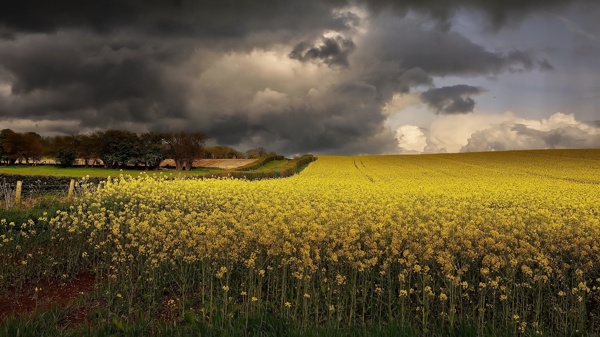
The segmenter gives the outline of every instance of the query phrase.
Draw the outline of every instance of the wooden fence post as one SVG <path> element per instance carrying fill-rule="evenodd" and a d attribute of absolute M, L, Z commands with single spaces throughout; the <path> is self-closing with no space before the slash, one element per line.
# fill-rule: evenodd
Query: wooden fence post
<path fill-rule="evenodd" d="M 67 201 L 71 201 L 73 195 L 75 179 L 71 179 L 69 188 L 68 192 Z"/>
<path fill-rule="evenodd" d="M 23 181 L 17 181 L 16 189 L 15 194 L 15 205 L 16 207 L 20 207 L 21 203 L 22 182 Z"/>

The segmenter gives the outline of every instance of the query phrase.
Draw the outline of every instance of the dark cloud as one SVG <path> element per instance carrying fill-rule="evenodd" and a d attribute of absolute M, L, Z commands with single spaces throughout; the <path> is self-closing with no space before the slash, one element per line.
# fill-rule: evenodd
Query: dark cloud
<path fill-rule="evenodd" d="M 323 37 L 320 45 L 312 46 L 305 42 L 298 43 L 289 54 L 290 58 L 302 61 L 319 60 L 331 66 L 348 66 L 348 55 L 355 50 L 356 46 L 352 40 L 344 38 L 338 35 L 334 38 Z"/>
<path fill-rule="evenodd" d="M 378 148 L 380 152 L 391 152 L 395 150 L 396 145 L 388 140 L 393 136 L 381 127 L 381 120 L 372 114 L 378 110 L 371 111 L 360 107 L 353 107 L 349 104 L 344 106 L 333 106 L 326 110 L 308 112 L 300 110 L 293 111 L 284 115 L 275 113 L 264 115 L 256 126 L 261 129 L 255 133 L 267 144 L 283 143 L 288 151 L 295 153 L 305 152 L 307 148 L 312 152 L 321 153 L 372 153 L 374 148 Z M 330 114 L 329 111 L 343 111 L 342 109 L 351 109 L 343 115 L 339 114 Z"/>
<path fill-rule="evenodd" d="M 385 20 L 389 29 L 383 30 L 370 41 L 366 43 L 368 47 L 378 54 L 381 59 L 391 62 L 400 62 L 403 69 L 419 68 L 431 76 L 446 76 L 450 74 L 464 76 L 493 76 L 505 71 L 520 72 L 536 69 L 546 70 L 552 67 L 547 60 L 538 58 L 533 55 L 520 50 L 498 51 L 491 51 L 471 41 L 464 36 L 456 32 L 446 32 L 422 28 L 422 21 L 408 19 L 397 21 L 392 17 Z"/>
<path fill-rule="evenodd" d="M 380 13 L 389 11 L 391 10 L 400 15 L 406 15 L 410 10 L 414 10 L 426 13 L 439 21 L 437 27 L 444 29 L 450 28 L 450 21 L 456 11 L 462 8 L 476 9 L 486 14 L 490 20 L 488 22 L 489 28 L 493 29 L 497 29 L 508 22 L 516 21 L 533 12 L 541 10 L 547 10 L 558 9 L 575 2 L 579 2 L 576 0 L 526 0 L 522 1 L 490 0 L 483 1 L 479 0 L 406 0 L 402 1 L 386 0 L 369 0 L 365 2 L 372 11 Z M 585 0 L 580 2 L 591 2 L 594 0 Z"/>
<path fill-rule="evenodd" d="M 243 143 L 250 138 L 256 144 L 267 144 L 284 149 L 288 153 L 299 153 L 309 151 L 319 153 L 333 152 L 342 153 L 372 152 L 376 147 L 380 151 L 392 151 L 395 147 L 392 134 L 382 129 L 384 117 L 380 112 L 381 107 L 376 98 L 376 87 L 360 82 L 350 83 L 343 82 L 338 85 L 322 88 L 322 92 L 313 97 L 302 97 L 295 103 L 286 104 L 283 108 L 257 112 L 249 111 L 244 101 L 235 107 L 226 119 L 218 119 L 218 123 L 210 122 L 206 129 L 219 143 L 233 145 Z"/>
<path fill-rule="evenodd" d="M 308 22 L 314 26 L 325 23 L 327 28 L 337 30 L 350 25 L 357 20 L 355 16 L 342 15 L 330 16 L 332 10 L 353 4 L 366 5 L 372 12 L 383 12 L 391 9 L 398 14 L 403 15 L 412 10 L 426 13 L 446 24 L 458 8 L 474 8 L 488 14 L 493 25 L 497 27 L 506 22 L 509 18 L 521 16 L 536 10 L 554 8 L 574 2 L 573 0 L 535 0 L 517 1 L 495 0 L 482 1 L 478 0 L 407 0 L 403 1 L 387 0 L 326 0 L 282 1 L 278 0 L 248 1 L 225 0 L 215 1 L 165 0 L 116 0 L 94 1 L 60 0 L 51 1 L 37 0 L 21 0 L 4 3 L 0 16 L 0 22 L 7 27 L 28 32 L 49 32 L 64 28 L 85 28 L 104 33 L 134 26 L 156 33 L 180 35 L 204 33 L 213 36 L 230 36 L 243 35 L 260 30 L 284 29 L 291 30 L 306 30 Z"/>
<path fill-rule="evenodd" d="M 7 28 L 1 24 L 0 25 L 0 40 L 9 40 L 14 39 L 14 32 L 10 29 Z"/>
<path fill-rule="evenodd" d="M 339 29 L 350 25 L 354 18 L 342 15 L 331 17 L 331 10 L 347 4 L 342 0 L 306 1 L 289 1 L 267 0 L 258 2 L 230 0 L 210 1 L 164 0 L 117 0 L 95 1 L 59 0 L 50 2 L 39 0 L 22 0 L 5 3 L 0 14 L 0 22 L 7 27 L 26 32 L 53 32 L 63 28 L 78 28 L 89 29 L 101 34 L 109 34 L 121 29 L 133 29 L 154 34 L 179 36 L 184 35 L 200 35 L 221 38 L 242 36 L 259 31 L 282 30 L 298 30 L 305 31 L 310 25 L 332 29 Z"/>
<path fill-rule="evenodd" d="M 59 34 L 51 40 L 43 36 L 31 36 L 3 44 L 4 48 L 0 48 L 0 65 L 14 79 L 11 84 L 11 97 L 3 102 L 0 98 L 0 111 L 2 116 L 55 119 L 79 119 L 82 126 L 108 127 L 118 123 L 133 122 L 146 123 L 165 115 L 174 116 L 183 113 L 184 95 L 185 90 L 177 83 L 171 82 L 161 73 L 166 69 L 161 60 L 161 50 L 137 43 L 123 45 L 107 43 L 104 39 L 93 36 Z"/>
<path fill-rule="evenodd" d="M 475 101 L 470 96 L 481 94 L 485 90 L 479 87 L 475 87 L 467 85 L 456 85 L 437 88 L 433 88 L 421 93 L 420 97 L 423 102 L 427 104 L 439 114 L 456 114 L 473 112 Z"/>
<path fill-rule="evenodd" d="M 419 86 L 432 86 L 435 76 L 492 76 L 509 71 L 549 70 L 553 67 L 547 60 L 520 50 L 488 50 L 463 36 L 447 29 L 454 12 L 464 7 L 482 10 L 498 25 L 513 15 L 523 15 L 535 9 L 570 3 L 566 0 L 524 1 L 429 0 L 425 1 L 361 0 L 248 1 L 132 0 L 85 1 L 65 0 L 21 0 L 3 3 L 0 13 L 0 120 L 52 121 L 45 124 L 48 132 L 76 132 L 95 128 L 124 127 L 137 131 L 185 128 L 205 131 L 218 142 L 229 145 L 268 146 L 285 153 L 312 151 L 347 153 L 392 152 L 396 145 L 394 136 L 382 126 L 386 119 L 381 108 L 397 93 L 407 93 Z M 475 92 L 457 86 L 432 89 L 423 94 L 428 103 L 442 113 L 461 113 L 473 110 Z M 269 51 L 290 57 L 264 64 L 254 60 L 255 54 Z M 348 6 L 365 6 L 367 12 L 365 21 Z M 441 30 L 424 27 L 435 17 Z M 410 17 L 398 18 L 411 11 L 427 14 Z M 76 121 L 59 128 L 60 121 Z"/>

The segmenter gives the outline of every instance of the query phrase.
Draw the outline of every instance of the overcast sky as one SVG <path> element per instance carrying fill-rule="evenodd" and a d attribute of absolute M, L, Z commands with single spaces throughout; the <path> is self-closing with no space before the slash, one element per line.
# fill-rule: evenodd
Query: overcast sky
<path fill-rule="evenodd" d="M 241 150 L 260 145 L 283 154 L 344 154 L 446 152 L 543 148 L 600 147 L 600 2 L 596 0 L 487 0 L 263 0 L 259 1 L 123 0 L 87 1 L 75 0 L 23 0 L 4 3 L 0 12 L 0 129 L 10 128 L 16 131 L 34 131 L 44 135 L 85 133 L 108 128 L 124 128 L 135 132 L 183 129 L 206 132 L 214 143 L 233 146 Z"/>

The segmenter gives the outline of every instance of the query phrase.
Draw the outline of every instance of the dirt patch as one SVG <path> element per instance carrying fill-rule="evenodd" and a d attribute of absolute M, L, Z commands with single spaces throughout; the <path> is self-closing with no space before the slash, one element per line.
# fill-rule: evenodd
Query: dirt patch
<path fill-rule="evenodd" d="M 93 326 L 95 323 L 95 319 L 89 316 L 93 316 L 93 313 L 103 309 L 105 307 L 105 303 L 97 301 L 86 303 L 83 306 L 71 309 L 60 321 L 59 324 L 62 327 L 77 327 L 82 325 Z"/>
<path fill-rule="evenodd" d="M 254 162 L 258 159 L 198 159 L 193 162 L 193 167 L 214 167 L 224 169 L 228 169 L 237 168 Z M 173 159 L 168 159 L 161 162 L 160 166 L 163 167 L 168 166 L 175 167 L 175 163 Z"/>
<path fill-rule="evenodd" d="M 42 282 L 35 286 L 29 286 L 4 297 L 0 297 L 0 323 L 8 316 L 25 315 L 44 311 L 55 305 L 62 306 L 66 306 L 81 295 L 93 291 L 96 287 L 96 278 L 92 273 L 86 272 L 79 275 L 73 279 L 66 282 L 54 282 L 50 281 Z M 79 317 L 73 317 L 74 319 Z"/>

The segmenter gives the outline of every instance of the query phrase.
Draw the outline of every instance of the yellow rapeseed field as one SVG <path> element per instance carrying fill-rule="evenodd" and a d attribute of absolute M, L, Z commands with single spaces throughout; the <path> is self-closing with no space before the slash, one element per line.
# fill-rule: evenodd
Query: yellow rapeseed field
<path fill-rule="evenodd" d="M 423 331 L 451 331 L 463 321 L 482 329 L 519 332 L 563 331 L 600 332 L 600 150 L 558 150 L 492 153 L 386 156 L 321 157 L 295 177 L 251 182 L 231 179 L 211 180 L 172 180 L 150 175 L 136 179 L 121 177 L 86 193 L 70 209 L 47 221 L 54 234 L 50 244 L 69 246 L 69 264 L 94 267 L 100 280 L 107 281 L 106 298 L 112 311 L 149 317 L 170 307 L 183 317 L 190 312 L 209 322 L 225 322 L 232 317 L 268 313 L 309 324 L 357 325 L 396 322 Z M 7 232 L 4 245 L 12 247 L 27 239 Z"/>

